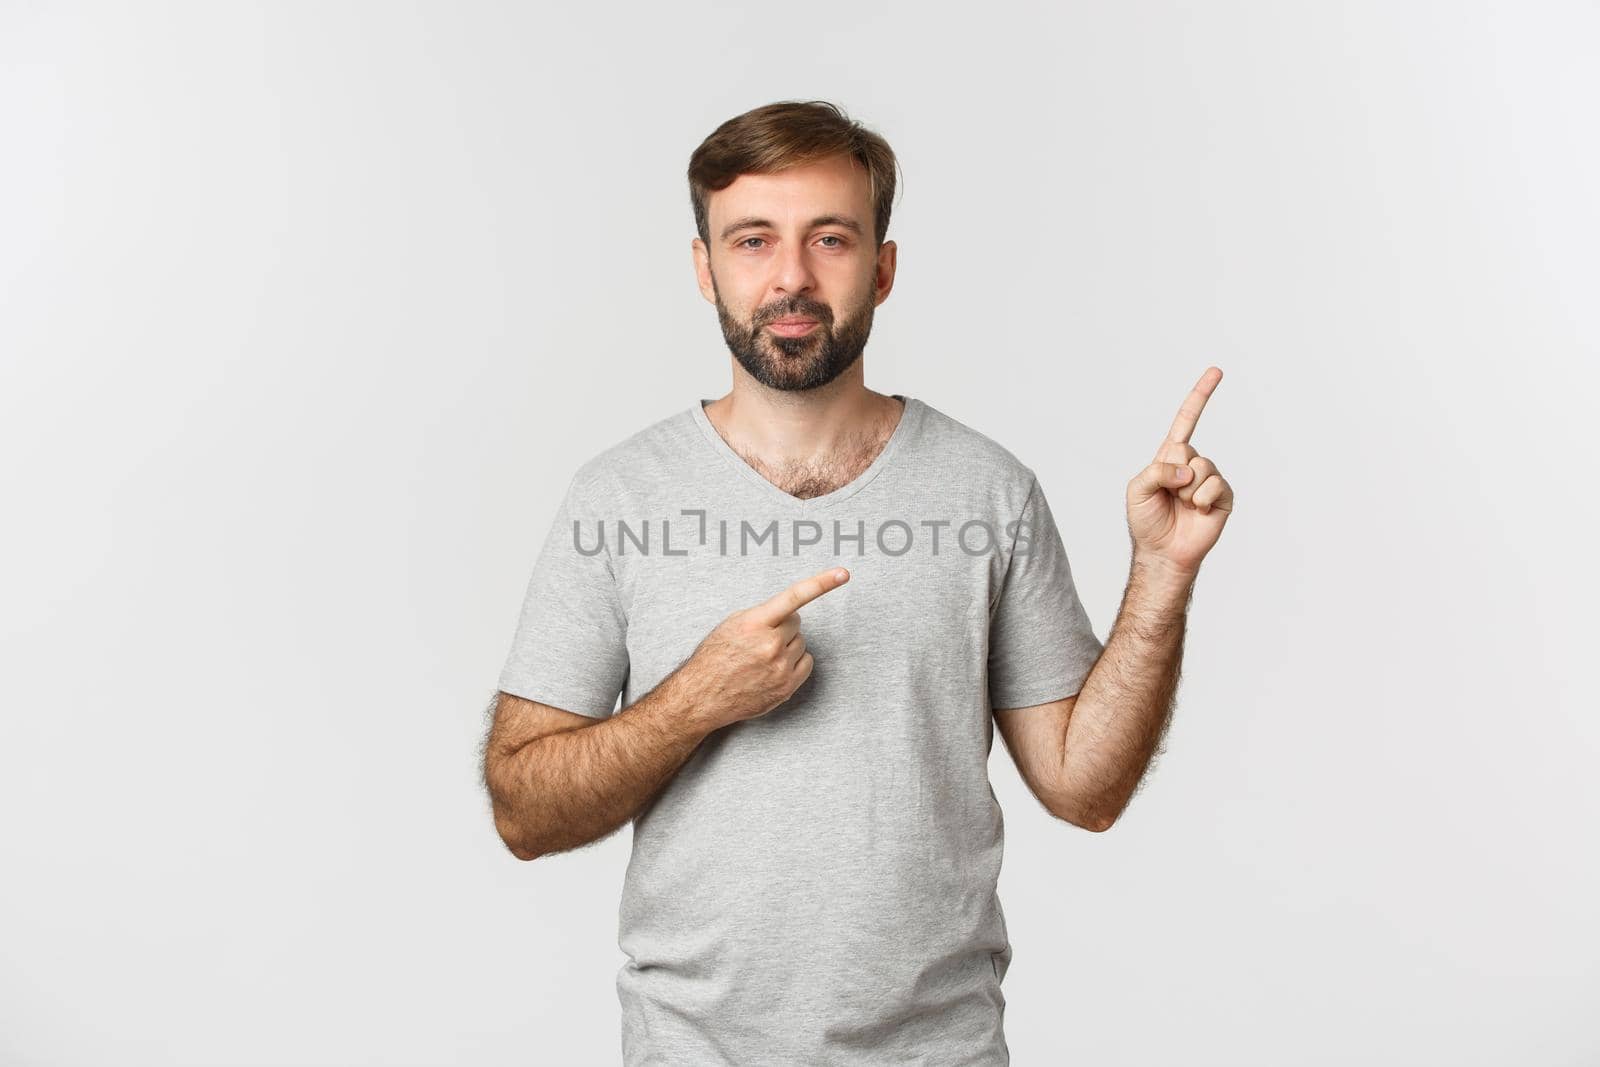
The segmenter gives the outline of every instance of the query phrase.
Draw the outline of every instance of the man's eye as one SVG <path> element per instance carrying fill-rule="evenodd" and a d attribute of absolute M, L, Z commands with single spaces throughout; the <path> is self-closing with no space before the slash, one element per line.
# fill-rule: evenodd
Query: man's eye
<path fill-rule="evenodd" d="M 836 242 L 833 244 L 825 245 L 825 247 L 832 248 L 840 248 L 845 246 L 844 240 L 836 235 L 824 235 L 818 240 Z M 738 242 L 738 246 L 748 249 L 753 249 L 751 242 L 764 242 L 764 239 L 757 237 L 749 237 Z"/>

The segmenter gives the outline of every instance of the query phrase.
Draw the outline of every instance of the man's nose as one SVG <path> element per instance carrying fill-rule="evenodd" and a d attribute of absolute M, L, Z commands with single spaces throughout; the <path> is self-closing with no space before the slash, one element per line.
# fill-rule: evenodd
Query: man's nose
<path fill-rule="evenodd" d="M 773 282 L 774 289 L 790 296 L 810 292 L 816 282 L 804 246 L 790 243 L 781 248 L 775 259 L 776 273 Z"/>

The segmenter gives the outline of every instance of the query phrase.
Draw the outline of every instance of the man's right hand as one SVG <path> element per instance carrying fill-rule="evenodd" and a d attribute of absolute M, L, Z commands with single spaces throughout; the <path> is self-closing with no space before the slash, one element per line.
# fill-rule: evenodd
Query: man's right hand
<path fill-rule="evenodd" d="M 704 696 L 700 710 L 708 716 L 712 729 L 765 714 L 784 702 L 810 675 L 815 661 L 800 631 L 799 608 L 844 583 L 850 577 L 844 568 L 833 567 L 797 582 L 760 604 L 737 611 L 718 624 L 701 642 L 680 671 L 691 676 L 696 692 Z"/>

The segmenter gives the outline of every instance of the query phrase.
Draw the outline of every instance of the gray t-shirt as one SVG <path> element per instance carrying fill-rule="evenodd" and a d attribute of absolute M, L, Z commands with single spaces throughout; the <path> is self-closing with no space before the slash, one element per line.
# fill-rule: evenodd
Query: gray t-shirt
<path fill-rule="evenodd" d="M 995 709 L 1037 705 L 1076 694 L 1102 649 L 1077 594 L 1057 528 L 1035 473 L 999 444 L 917 399 L 894 394 L 906 407 L 879 457 L 852 482 L 816 499 L 795 498 L 766 480 L 719 436 L 698 402 L 603 451 L 577 469 L 537 559 L 499 686 L 506 692 L 600 719 L 636 701 L 684 662 L 718 622 L 837 562 L 850 569 L 850 581 L 800 609 L 801 631 L 814 657 L 814 672 L 774 711 L 711 733 L 635 821 L 619 916 L 622 1047 L 625 1064 L 1007 1064 L 1001 981 L 1013 956 L 996 887 L 1003 856 L 1003 819 L 987 774 Z"/>

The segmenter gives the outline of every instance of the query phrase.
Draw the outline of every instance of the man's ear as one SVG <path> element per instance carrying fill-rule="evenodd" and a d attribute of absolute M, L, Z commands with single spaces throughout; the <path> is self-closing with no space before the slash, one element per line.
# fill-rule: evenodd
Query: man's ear
<path fill-rule="evenodd" d="M 712 283 L 709 262 L 709 250 L 701 238 L 697 237 L 691 241 L 691 247 L 698 287 L 703 297 L 709 302 L 715 304 L 716 296 Z"/>
<path fill-rule="evenodd" d="M 888 296 L 893 287 L 897 265 L 897 244 L 891 240 L 886 240 L 879 249 L 876 265 L 875 286 L 875 306 L 882 303 Z"/>

